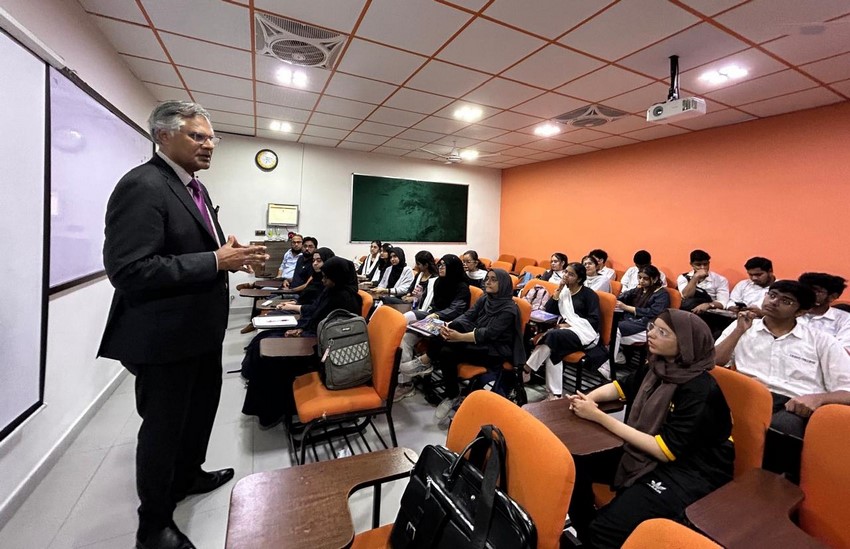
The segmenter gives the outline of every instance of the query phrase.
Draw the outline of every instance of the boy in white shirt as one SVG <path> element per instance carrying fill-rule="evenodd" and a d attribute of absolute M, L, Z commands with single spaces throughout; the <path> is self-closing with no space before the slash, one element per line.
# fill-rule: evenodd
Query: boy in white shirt
<path fill-rule="evenodd" d="M 758 256 L 749 259 L 744 265 L 748 278 L 738 282 L 732 290 L 725 308 L 736 313 L 742 310 L 749 310 L 761 316 L 761 305 L 770 285 L 776 280 L 773 270 L 772 260 Z"/>
<path fill-rule="evenodd" d="M 850 313 L 832 307 L 832 303 L 839 298 L 847 286 L 845 278 L 825 273 L 807 272 L 798 277 L 799 282 L 811 288 L 815 294 L 815 304 L 805 315 L 801 316 L 798 320 L 813 330 L 821 331 L 835 337 L 848 353 L 850 353 Z"/>
<path fill-rule="evenodd" d="M 729 299 L 729 287 L 727 278 L 710 271 L 710 254 L 697 248 L 690 253 L 690 263 L 692 270 L 677 277 L 677 286 L 683 299 L 680 309 L 689 311 L 700 316 L 712 330 L 712 334 L 716 338 L 725 327 L 733 320 L 728 317 L 708 312 L 714 310 L 723 310 Z"/>
<path fill-rule="evenodd" d="M 627 269 L 620 280 L 623 292 L 636 288 L 638 285 L 638 273 L 639 269 L 652 263 L 651 254 L 645 250 L 638 250 L 633 257 L 634 266 Z M 664 273 L 659 270 L 662 286 L 666 286 L 666 277 Z"/>
<path fill-rule="evenodd" d="M 611 268 L 606 266 L 608 255 L 603 249 L 595 249 L 590 251 L 587 255 L 591 257 L 597 264 L 597 274 L 603 276 L 611 280 L 616 280 L 616 272 Z"/>

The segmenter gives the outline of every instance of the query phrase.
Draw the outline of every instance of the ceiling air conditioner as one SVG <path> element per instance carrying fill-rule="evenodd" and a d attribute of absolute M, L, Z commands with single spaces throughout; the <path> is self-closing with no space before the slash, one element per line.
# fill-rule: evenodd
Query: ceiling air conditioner
<path fill-rule="evenodd" d="M 269 56 L 290 64 L 301 66 L 331 69 L 339 54 L 347 36 L 270 14 L 259 13 L 255 15 L 255 46 L 258 54 Z"/>
<path fill-rule="evenodd" d="M 623 111 L 601 105 L 587 105 L 587 106 L 565 113 L 554 118 L 554 120 L 567 125 L 579 128 L 588 128 L 597 127 L 611 122 L 628 114 Z"/>

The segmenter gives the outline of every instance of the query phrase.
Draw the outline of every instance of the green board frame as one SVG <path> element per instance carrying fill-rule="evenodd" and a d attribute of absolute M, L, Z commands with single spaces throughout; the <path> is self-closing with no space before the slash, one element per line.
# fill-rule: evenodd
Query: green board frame
<path fill-rule="evenodd" d="M 467 239 L 469 185 L 357 174 L 352 174 L 352 197 L 351 242 L 369 242 L 373 240 L 392 242 L 465 243 Z"/>

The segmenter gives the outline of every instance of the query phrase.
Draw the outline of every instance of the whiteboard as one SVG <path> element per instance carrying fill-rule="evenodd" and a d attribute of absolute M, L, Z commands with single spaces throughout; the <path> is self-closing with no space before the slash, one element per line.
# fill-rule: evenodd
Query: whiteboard
<path fill-rule="evenodd" d="M 4 258 L 0 276 L 0 348 L 0 440 L 42 402 L 41 382 L 44 363 L 44 321 L 46 317 L 45 272 L 45 103 L 46 65 L 6 35 L 0 31 L 0 73 L 6 76 L 0 80 L 0 202 L 0 214 L 5 234 L 0 240 L 0 257 Z"/>

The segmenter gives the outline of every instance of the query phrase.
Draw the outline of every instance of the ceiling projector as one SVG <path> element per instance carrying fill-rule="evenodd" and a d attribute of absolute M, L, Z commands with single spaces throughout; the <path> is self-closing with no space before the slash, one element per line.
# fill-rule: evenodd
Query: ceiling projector
<path fill-rule="evenodd" d="M 683 120 L 706 114 L 706 103 L 704 99 L 693 97 L 676 99 L 653 105 L 647 109 L 646 116 L 647 122 L 660 123 L 665 123 L 670 122 L 674 119 L 679 120 Z"/>

